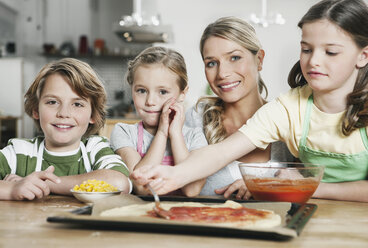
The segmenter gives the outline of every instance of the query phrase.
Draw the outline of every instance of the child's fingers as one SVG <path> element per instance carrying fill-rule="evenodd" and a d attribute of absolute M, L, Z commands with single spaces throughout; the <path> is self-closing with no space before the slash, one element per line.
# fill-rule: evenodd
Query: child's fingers
<path fill-rule="evenodd" d="M 45 194 L 44 190 L 44 186 L 40 185 L 32 185 L 29 189 L 29 190 L 36 198 L 41 199 L 44 195 L 48 195 L 49 194 Z M 47 186 L 46 188 L 48 188 Z"/>
<path fill-rule="evenodd" d="M 16 195 L 16 199 L 21 200 L 23 199 L 32 200 L 36 198 L 42 198 L 43 194 L 42 190 L 40 189 L 35 185 L 31 182 L 27 182 L 27 183 L 21 186 L 17 191 Z"/>
<path fill-rule="evenodd" d="M 21 180 L 24 178 L 22 177 L 21 177 L 15 174 L 9 174 L 5 176 L 3 180 L 6 181 L 16 182 Z"/>
<path fill-rule="evenodd" d="M 29 182 L 28 180 L 27 186 L 30 191 L 38 198 L 41 198 L 50 194 L 50 189 L 47 183 L 41 178 L 33 177 Z"/>
<path fill-rule="evenodd" d="M 53 173 L 54 172 L 54 168 L 55 167 L 51 166 L 46 169 L 46 170 L 39 173 L 39 178 L 43 180 L 48 180 L 57 184 L 61 182 L 60 178 Z"/>
<path fill-rule="evenodd" d="M 136 183 L 141 184 L 139 185 L 144 185 L 148 183 L 149 183 L 149 178 L 150 180 L 149 174 L 150 170 L 154 167 L 153 166 L 147 165 L 148 166 L 144 166 L 133 171 L 131 175 L 130 176 L 132 179 L 136 181 Z"/>
<path fill-rule="evenodd" d="M 157 178 L 153 180 L 149 183 L 151 187 L 155 190 L 157 190 L 162 187 L 162 184 L 164 184 L 164 180 L 161 178 Z"/>
<path fill-rule="evenodd" d="M 174 104 L 175 104 L 175 98 L 171 98 L 165 102 L 163 106 L 162 112 L 167 111 L 168 111 L 170 107 Z"/>

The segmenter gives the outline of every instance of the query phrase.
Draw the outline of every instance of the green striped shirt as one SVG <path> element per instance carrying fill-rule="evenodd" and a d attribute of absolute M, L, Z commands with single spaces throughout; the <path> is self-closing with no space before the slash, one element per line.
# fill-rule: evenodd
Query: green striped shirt
<path fill-rule="evenodd" d="M 7 146 L 0 151 L 0 177 L 1 181 L 7 174 L 14 174 L 24 177 L 35 171 L 37 160 L 37 156 L 40 144 L 44 139 L 44 137 L 37 137 L 32 139 L 22 139 L 16 138 L 9 141 Z M 108 140 L 104 137 L 93 135 L 82 141 L 86 148 L 88 157 L 92 170 L 107 169 L 117 170 L 118 171 L 129 177 L 129 172 L 127 167 L 118 155 L 117 156 L 111 148 Z M 54 175 L 63 176 L 83 174 L 87 172 L 84 165 L 81 149 L 76 154 L 61 156 L 50 155 L 46 150 L 43 153 L 42 170 L 47 169 L 50 165 L 55 167 Z"/>

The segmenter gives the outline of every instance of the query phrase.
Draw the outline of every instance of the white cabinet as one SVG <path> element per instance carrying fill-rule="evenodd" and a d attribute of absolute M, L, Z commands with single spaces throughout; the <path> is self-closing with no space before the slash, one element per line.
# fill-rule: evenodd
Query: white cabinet
<path fill-rule="evenodd" d="M 19 119 L 18 124 L 17 131 L 18 129 L 17 135 L 22 138 L 23 132 L 23 117 L 24 113 L 23 106 L 23 58 L 0 58 L 0 108 L 2 116 L 7 116 L 16 117 Z"/>

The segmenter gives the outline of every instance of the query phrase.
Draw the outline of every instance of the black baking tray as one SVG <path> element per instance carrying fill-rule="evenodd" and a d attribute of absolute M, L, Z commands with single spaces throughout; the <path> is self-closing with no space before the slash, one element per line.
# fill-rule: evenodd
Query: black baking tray
<path fill-rule="evenodd" d="M 317 205 L 313 204 L 284 203 L 287 207 L 284 212 L 283 221 L 279 227 L 267 229 L 243 229 L 212 226 L 209 225 L 203 226 L 185 223 L 185 225 L 168 223 L 163 223 L 141 222 L 120 220 L 102 219 L 97 219 L 92 217 L 93 207 L 94 206 L 90 205 L 76 209 L 66 214 L 62 214 L 48 217 L 47 221 L 51 223 L 60 223 L 69 224 L 77 227 L 87 229 L 114 230 L 137 232 L 165 233 L 191 235 L 200 235 L 222 237 L 230 237 L 275 240 L 289 240 L 300 235 L 304 227 L 317 209 Z M 170 196 L 160 196 L 160 201 L 184 202 L 219 203 L 224 203 L 227 199 L 213 198 L 193 198 Z M 257 209 L 260 206 L 274 206 L 271 204 L 284 204 L 282 203 L 277 203 L 257 201 L 235 200 L 234 201 L 244 204 L 248 207 L 257 204 Z M 139 196 L 140 199 L 150 202 L 154 200 L 152 196 Z M 272 210 L 272 207 L 267 207 L 263 208 Z"/>

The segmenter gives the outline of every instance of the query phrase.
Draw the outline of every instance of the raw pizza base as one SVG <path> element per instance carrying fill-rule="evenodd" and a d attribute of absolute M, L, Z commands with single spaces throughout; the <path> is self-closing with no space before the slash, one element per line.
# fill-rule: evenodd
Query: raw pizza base
<path fill-rule="evenodd" d="M 246 221 L 232 222 L 210 223 L 201 223 L 191 222 L 191 224 L 197 224 L 206 225 L 227 227 L 246 228 L 270 228 L 278 226 L 281 224 L 281 217 L 277 214 L 270 210 L 258 209 L 259 210 L 267 212 L 265 216 L 260 218 L 256 216 L 252 219 Z M 152 211 L 155 203 L 153 202 L 145 204 L 134 204 L 116 208 L 111 209 L 101 212 L 100 216 L 107 217 L 124 217 L 128 216 L 130 217 L 134 216 L 138 217 L 147 216 L 147 211 Z M 168 210 L 172 207 L 206 207 L 219 208 L 224 207 L 237 209 L 236 208 L 244 207 L 242 205 L 233 201 L 229 200 L 222 204 L 210 205 L 206 205 L 201 203 L 193 202 L 179 202 L 181 203 L 174 202 L 162 202 L 161 207 L 166 210 Z"/>

